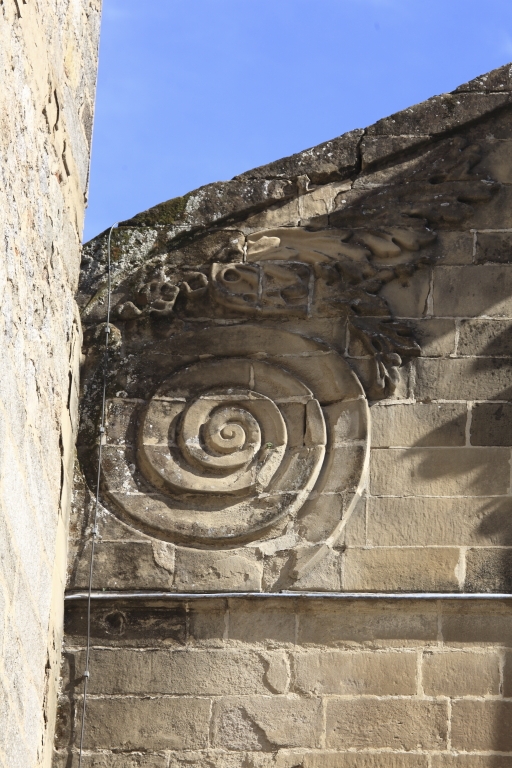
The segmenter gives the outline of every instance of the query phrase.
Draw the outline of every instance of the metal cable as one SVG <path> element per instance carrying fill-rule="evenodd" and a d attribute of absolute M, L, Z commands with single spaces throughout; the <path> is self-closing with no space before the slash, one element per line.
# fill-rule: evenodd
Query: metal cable
<path fill-rule="evenodd" d="M 107 313 L 105 331 L 105 344 L 103 364 L 102 398 L 101 407 L 101 417 L 99 431 L 98 459 L 96 489 L 92 531 L 87 600 L 87 628 L 86 649 L 85 670 L 83 676 L 84 683 L 78 768 L 82 767 L 83 742 L 84 740 L 86 711 L 86 703 L 89 678 L 91 611 L 92 584 L 96 538 L 98 532 L 97 521 L 99 502 L 101 471 L 102 448 L 105 436 L 106 392 L 107 382 L 110 327 L 111 295 L 111 238 L 113 229 L 117 226 L 117 222 L 110 227 L 107 243 Z"/>

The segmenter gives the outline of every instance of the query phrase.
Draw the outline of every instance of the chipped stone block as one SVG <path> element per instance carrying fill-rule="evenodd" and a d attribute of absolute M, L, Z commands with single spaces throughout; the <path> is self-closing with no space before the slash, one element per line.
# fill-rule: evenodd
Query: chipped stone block
<path fill-rule="evenodd" d="M 223 552 L 213 552 L 201 551 L 200 554 L 193 550 L 177 547 L 176 552 L 176 589 L 183 592 L 192 591 L 257 591 L 261 590 L 262 564 L 253 551 L 246 549 L 230 550 Z"/>

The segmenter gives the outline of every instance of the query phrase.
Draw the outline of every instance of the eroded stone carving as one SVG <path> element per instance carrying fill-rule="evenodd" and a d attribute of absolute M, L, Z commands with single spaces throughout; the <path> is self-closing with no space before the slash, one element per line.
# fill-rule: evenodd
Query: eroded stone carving
<path fill-rule="evenodd" d="M 413 275 L 434 261 L 436 230 L 451 227 L 472 213 L 474 205 L 489 200 L 499 186 L 473 172 L 482 155 L 477 147 L 452 139 L 402 167 L 360 178 L 349 193 L 341 193 L 332 215 L 313 218 L 305 225 L 258 230 L 210 232 L 189 240 L 181 249 L 169 250 L 162 235 L 144 263 L 113 276 L 112 376 L 109 387 L 107 442 L 103 450 L 103 486 L 106 507 L 143 533 L 187 547 L 189 561 L 201 563 L 206 549 L 226 549 L 246 563 L 260 573 L 260 559 L 274 559 L 288 580 L 302 576 L 336 545 L 366 483 L 368 460 L 368 409 L 364 389 L 350 365 L 358 355 L 374 370 L 365 379 L 366 395 L 375 400 L 391 395 L 399 384 L 401 361 L 421 352 L 408 323 L 394 319 L 381 288 L 394 281 L 406 286 Z M 104 287 L 100 287 L 83 312 L 87 322 L 96 323 L 88 332 L 91 348 L 84 377 L 88 393 L 82 429 L 82 465 L 95 466 L 93 422 L 97 416 L 100 362 L 97 345 L 104 313 Z"/>
<path fill-rule="evenodd" d="M 136 524 L 173 540 L 206 543 L 250 539 L 285 516 L 292 520 L 315 487 L 316 491 L 329 484 L 333 470 L 325 456 L 336 446 L 336 426 L 346 418 L 367 424 L 366 403 L 359 383 L 346 362 L 328 348 L 298 335 L 272 329 L 238 325 L 234 327 L 218 327 L 176 337 L 169 344 L 168 366 L 178 366 L 175 372 L 165 378 L 147 401 L 124 398 L 110 399 L 108 410 L 108 441 L 103 450 L 103 472 L 108 495 Z M 360 450 L 360 434 L 344 439 L 347 461 L 361 480 L 365 456 Z M 180 359 L 186 356 L 196 361 L 180 367 Z M 211 355 L 197 355 L 198 349 L 211 349 Z"/>

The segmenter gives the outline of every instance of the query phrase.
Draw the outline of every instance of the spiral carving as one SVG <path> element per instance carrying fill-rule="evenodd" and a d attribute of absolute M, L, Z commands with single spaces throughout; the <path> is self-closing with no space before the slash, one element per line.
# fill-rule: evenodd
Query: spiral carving
<path fill-rule="evenodd" d="M 325 487 L 337 489 L 340 481 L 331 479 L 334 468 L 340 473 L 340 464 L 333 465 L 333 443 L 338 419 L 353 419 L 353 410 L 364 418 L 365 401 L 360 397 L 360 385 L 342 358 L 311 340 L 273 329 L 256 331 L 248 326 L 197 331 L 190 337 L 196 347 L 190 349 L 187 335 L 176 341 L 177 356 L 185 355 L 197 361 L 178 369 L 160 384 L 148 401 L 112 401 L 109 429 L 113 441 L 103 449 L 103 475 L 108 494 L 130 519 L 149 533 L 176 541 L 202 545 L 254 538 L 286 515 L 292 519 L 313 491 Z M 351 438 L 340 448 L 350 465 L 359 465 L 359 441 Z M 265 348 L 284 350 L 284 354 L 261 359 Z M 173 361 L 173 348 L 166 351 L 167 360 Z M 205 349 L 213 352 L 204 359 Z M 119 443 L 117 434 L 125 435 Z"/>
<path fill-rule="evenodd" d="M 288 444 L 288 430 L 280 407 L 291 398 L 303 401 L 308 423 L 315 423 L 315 446 L 321 449 L 314 462 L 315 468 L 321 461 L 325 444 L 325 429 L 321 408 L 307 387 L 281 369 L 281 396 L 277 402 L 262 391 L 269 388 L 269 382 L 274 378 L 267 363 L 257 362 L 250 365 L 244 359 L 196 364 L 172 377 L 155 396 L 149 405 L 144 420 L 140 450 L 141 463 L 145 474 L 155 484 L 174 494 L 195 494 L 203 503 L 205 495 L 243 495 L 260 493 L 267 490 L 276 474 L 287 477 L 295 453 Z M 212 389 L 195 394 L 195 389 L 213 384 Z M 220 386 L 222 378 L 228 378 L 233 387 Z M 248 383 L 252 378 L 254 389 L 242 388 L 241 384 Z M 155 424 L 159 424 L 159 442 L 155 443 Z M 186 389 L 188 396 L 182 396 Z"/>

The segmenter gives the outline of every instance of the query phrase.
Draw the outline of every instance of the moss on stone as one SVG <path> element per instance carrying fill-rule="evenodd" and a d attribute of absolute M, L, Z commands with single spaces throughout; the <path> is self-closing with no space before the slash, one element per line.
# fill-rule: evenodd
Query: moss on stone
<path fill-rule="evenodd" d="M 187 202 L 192 193 L 187 193 L 186 195 L 174 198 L 162 203 L 136 215 L 131 219 L 121 222 L 119 226 L 169 226 L 179 221 L 183 220 Z"/>

